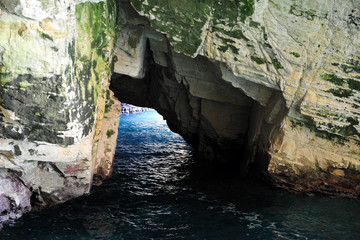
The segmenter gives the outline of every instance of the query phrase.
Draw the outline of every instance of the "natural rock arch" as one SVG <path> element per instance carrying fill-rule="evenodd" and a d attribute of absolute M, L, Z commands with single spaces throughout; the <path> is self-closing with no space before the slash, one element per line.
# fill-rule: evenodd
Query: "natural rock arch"
<path fill-rule="evenodd" d="M 255 173 L 266 173 L 269 162 L 268 150 L 270 146 L 270 139 L 279 136 L 275 133 L 280 130 L 280 124 L 287 111 L 281 92 L 254 84 L 249 83 L 248 90 L 253 92 L 253 98 L 258 94 L 264 94 L 260 97 L 264 99 L 268 97 L 269 102 L 264 106 L 244 93 L 242 89 L 237 88 L 222 79 L 220 67 L 220 63 L 212 62 L 205 58 L 200 56 L 193 58 L 173 52 L 170 46 L 164 38 L 164 42 L 169 48 L 168 52 L 164 53 L 153 47 L 154 39 L 148 42 L 146 53 L 146 72 L 143 78 L 137 79 L 126 75 L 114 74 L 111 81 L 110 88 L 120 101 L 156 109 L 166 120 L 171 130 L 180 134 L 189 143 L 202 154 L 206 160 L 220 163 L 229 164 L 237 168 L 239 175 L 246 175 L 250 169 Z M 160 54 L 164 54 L 167 61 L 160 64 L 153 57 Z"/>
<path fill-rule="evenodd" d="M 0 198 L 5 202 L 3 213 L 28 211 L 30 199 L 39 206 L 55 204 L 89 192 L 95 175 L 101 180 L 111 175 L 120 110 L 120 103 L 109 89 L 110 79 L 113 71 L 112 88 L 119 99 L 156 108 L 167 120 L 171 128 L 180 134 L 208 158 L 237 163 L 239 172 L 245 174 L 249 169 L 270 174 L 276 184 L 296 192 L 316 191 L 321 193 L 358 196 L 360 192 L 359 174 L 360 170 L 359 135 L 360 64 L 360 1 L 351 1 L 305 0 L 300 5 L 297 1 L 271 0 L 181 1 L 177 0 L 157 1 L 117 0 L 9 1 L 0 0 L 0 124 L 0 186 L 10 186 L 0 191 Z"/>

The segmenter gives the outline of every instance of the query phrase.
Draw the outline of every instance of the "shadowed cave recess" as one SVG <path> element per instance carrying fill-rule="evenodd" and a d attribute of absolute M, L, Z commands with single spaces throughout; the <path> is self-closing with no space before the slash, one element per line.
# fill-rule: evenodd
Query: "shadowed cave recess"
<path fill-rule="evenodd" d="M 169 42 L 166 36 L 153 28 L 147 19 L 136 13 L 132 7 L 128 5 L 128 1 L 123 1 L 126 11 L 127 22 L 122 27 L 120 38 L 116 44 L 115 52 L 117 59 L 111 81 L 110 88 L 119 101 L 145 107 L 154 108 L 163 116 L 171 130 L 181 135 L 192 147 L 198 151 L 204 160 L 232 170 L 242 177 L 250 175 L 266 176 L 270 158 L 268 150 L 272 142 L 276 141 L 280 134 L 280 125 L 287 112 L 286 106 L 281 91 L 257 84 L 240 77 L 235 76 L 224 63 L 201 56 L 192 57 L 176 52 Z"/>
<path fill-rule="evenodd" d="M 270 145 L 270 138 L 275 139 L 278 135 L 281 122 L 287 111 L 281 92 L 276 90 L 266 89 L 271 99 L 267 105 L 263 106 L 258 102 L 244 94 L 242 90 L 231 85 L 223 80 L 218 65 L 201 56 L 194 58 L 173 52 L 165 39 L 163 44 L 170 50 L 165 54 L 154 48 L 150 48 L 150 41 L 146 43 L 144 75 L 141 79 L 114 73 L 109 87 L 120 101 L 144 107 L 154 108 L 163 116 L 171 130 L 179 134 L 195 149 L 199 152 L 202 158 L 210 163 L 230 169 L 237 174 L 243 177 L 251 175 L 266 176 L 269 163 L 268 149 Z M 165 62 L 160 65 L 153 59 L 156 54 L 164 54 Z"/>

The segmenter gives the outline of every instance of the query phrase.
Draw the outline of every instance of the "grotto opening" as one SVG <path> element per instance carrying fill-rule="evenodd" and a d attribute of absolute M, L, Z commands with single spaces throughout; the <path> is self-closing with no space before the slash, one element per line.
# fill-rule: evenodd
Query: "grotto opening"
<path fill-rule="evenodd" d="M 360 196 L 359 120 L 360 62 L 360 2 L 347 0 L 328 5 L 324 0 L 305 1 L 301 4 L 294 1 L 273 0 L 245 1 L 175 1 L 101 0 L 27 1 L 10 1 L 0 0 L 0 202 L 4 218 L 15 218 L 34 207 L 50 206 L 89 193 L 94 178 L 103 180 L 111 176 L 120 113 L 120 101 L 153 108 L 163 115 L 171 129 L 179 134 L 210 161 L 237 163 L 239 176 L 250 172 L 270 176 L 275 185 L 296 193 L 307 192 L 347 196 Z"/>

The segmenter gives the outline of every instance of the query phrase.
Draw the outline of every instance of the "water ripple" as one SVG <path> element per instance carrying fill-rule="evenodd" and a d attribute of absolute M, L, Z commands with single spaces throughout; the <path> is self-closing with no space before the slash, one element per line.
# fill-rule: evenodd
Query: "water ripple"
<path fill-rule="evenodd" d="M 244 183 L 236 178 L 210 170 L 208 164 L 200 164 L 191 148 L 180 137 L 169 130 L 161 116 L 154 111 L 143 113 L 133 114 L 122 116 L 116 153 L 113 177 L 104 182 L 103 186 L 93 188 L 91 194 L 41 212 L 29 214 L 12 224 L 5 227 L 0 233 L 0 240 L 34 239 L 38 240 L 47 239 L 75 240 L 82 239 L 127 239 L 212 239 L 216 240 L 229 239 L 360 239 L 360 224 L 358 218 L 360 211 L 359 201 L 352 199 L 295 196 L 273 189 L 269 189 L 252 182 Z"/>

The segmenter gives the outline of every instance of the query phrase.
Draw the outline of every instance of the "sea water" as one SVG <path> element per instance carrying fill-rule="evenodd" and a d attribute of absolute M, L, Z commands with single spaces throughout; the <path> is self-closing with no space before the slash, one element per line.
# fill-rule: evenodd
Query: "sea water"
<path fill-rule="evenodd" d="M 198 164 L 199 160 L 190 146 L 178 135 L 171 132 L 162 117 L 154 111 L 121 116 L 113 176 L 100 187 L 93 187 L 90 194 L 42 211 L 28 214 L 13 223 L 6 225 L 0 233 L 0 240 L 59 239 L 63 240 L 98 239 L 212 239 L 217 240 L 230 239 L 360 239 L 360 201 L 355 199 L 317 196 L 313 197 L 295 195 L 276 189 L 250 182 L 245 183 L 231 174 L 220 172 L 204 164 Z"/>

